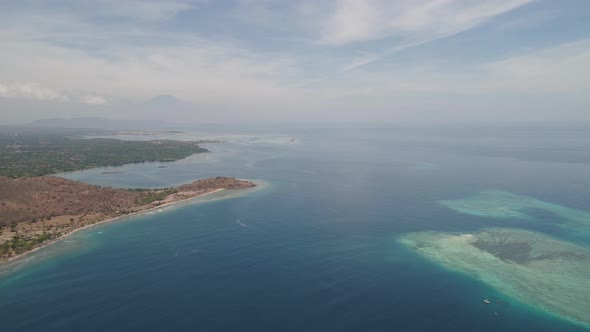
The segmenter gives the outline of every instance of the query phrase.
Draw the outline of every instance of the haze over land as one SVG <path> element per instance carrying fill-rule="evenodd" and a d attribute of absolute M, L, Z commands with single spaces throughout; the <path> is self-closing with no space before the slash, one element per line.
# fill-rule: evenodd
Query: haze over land
<path fill-rule="evenodd" d="M 234 0 L 230 1 L 183 0 L 165 1 L 149 0 L 95 1 L 50 1 L 4 2 L 0 4 L 0 38 L 3 48 L 0 58 L 0 124 L 16 124 L 42 118 L 92 116 L 122 119 L 162 120 L 187 124 L 218 122 L 251 123 L 274 122 L 431 123 L 482 122 L 587 122 L 590 88 L 590 2 L 583 0 L 560 2 L 546 0 L 420 1 L 349 0 L 313 1 Z"/>

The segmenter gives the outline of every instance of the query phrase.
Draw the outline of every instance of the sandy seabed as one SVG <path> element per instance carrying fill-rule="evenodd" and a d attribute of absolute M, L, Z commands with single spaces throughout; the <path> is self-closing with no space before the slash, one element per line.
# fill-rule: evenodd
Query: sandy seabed
<path fill-rule="evenodd" d="M 447 268 L 465 273 L 478 279 L 510 297 L 544 311 L 590 328 L 590 250 L 586 248 L 539 233 L 525 230 L 504 228 L 493 228 L 474 233 L 459 234 L 429 231 L 405 234 L 399 241 L 425 257 Z"/>

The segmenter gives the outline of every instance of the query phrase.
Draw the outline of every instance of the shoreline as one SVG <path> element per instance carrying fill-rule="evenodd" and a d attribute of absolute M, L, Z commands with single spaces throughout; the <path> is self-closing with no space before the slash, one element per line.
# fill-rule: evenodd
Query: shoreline
<path fill-rule="evenodd" d="M 44 243 L 30 250 L 14 256 L 0 262 L 0 268 L 10 263 L 25 257 L 35 252 L 61 241 L 66 239 L 73 234 L 79 231 L 91 228 L 103 224 L 119 220 L 144 214 L 148 212 L 170 206 L 204 197 L 205 196 L 228 190 L 225 188 L 219 188 L 211 191 L 200 194 L 196 196 L 171 202 L 166 203 L 128 214 L 114 217 L 99 221 L 93 224 L 86 225 L 75 229 L 68 233 Z M 246 188 L 237 188 L 240 189 L 248 189 Z"/>

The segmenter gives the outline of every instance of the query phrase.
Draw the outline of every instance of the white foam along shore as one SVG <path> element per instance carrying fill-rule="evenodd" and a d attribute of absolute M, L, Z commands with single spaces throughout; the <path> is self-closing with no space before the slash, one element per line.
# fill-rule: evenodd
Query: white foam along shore
<path fill-rule="evenodd" d="M 476 278 L 515 300 L 590 329 L 590 278 L 590 249 L 550 237 L 540 233 L 518 229 L 494 228 L 470 234 L 462 234 L 438 232 L 420 232 L 406 234 L 399 239 L 400 242 L 428 259 L 449 269 L 462 272 Z"/>
<path fill-rule="evenodd" d="M 147 214 L 153 211 L 173 206 L 176 207 L 182 206 L 183 204 L 200 203 L 199 199 L 224 191 L 228 190 L 224 188 L 219 188 L 193 197 L 166 203 L 148 208 L 147 209 L 103 220 L 77 228 L 68 233 L 44 243 L 26 252 L 11 257 L 4 261 L 0 262 L 0 266 L 6 265 L 9 263 L 17 261 L 26 257 L 40 250 L 66 239 L 77 232 L 108 223 L 122 220 Z M 232 192 L 259 189 L 265 185 L 258 181 L 247 180 L 255 183 L 256 187 L 232 189 Z M 226 199 L 225 198 L 218 198 L 220 199 Z"/>

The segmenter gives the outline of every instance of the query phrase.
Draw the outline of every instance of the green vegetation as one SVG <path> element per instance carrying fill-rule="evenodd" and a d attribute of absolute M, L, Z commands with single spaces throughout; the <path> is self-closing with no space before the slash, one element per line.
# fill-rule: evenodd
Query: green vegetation
<path fill-rule="evenodd" d="M 59 236 L 45 232 L 41 234 L 30 237 L 25 238 L 20 236 L 15 236 L 10 240 L 5 241 L 4 243 L 0 245 L 0 256 L 3 256 L 13 250 L 15 254 L 19 254 L 30 250 L 36 246 L 48 240 Z"/>
<path fill-rule="evenodd" d="M 156 201 L 160 201 L 166 199 L 168 196 L 177 192 L 177 190 L 173 189 L 167 189 L 169 190 L 157 191 L 148 191 L 146 192 L 146 196 L 142 197 L 139 203 L 143 205 L 152 203 Z"/>
<path fill-rule="evenodd" d="M 120 166 L 124 164 L 152 161 L 172 161 L 184 158 L 197 153 L 207 152 L 208 150 L 198 146 L 197 142 L 191 142 L 164 140 L 156 141 L 125 141 L 114 139 L 94 139 L 70 138 L 88 134 L 90 132 L 78 131 L 65 131 L 10 129 L 5 128 L 0 131 L 0 176 L 16 177 L 25 177 L 40 176 L 62 172 L 98 167 L 111 166 Z"/>

